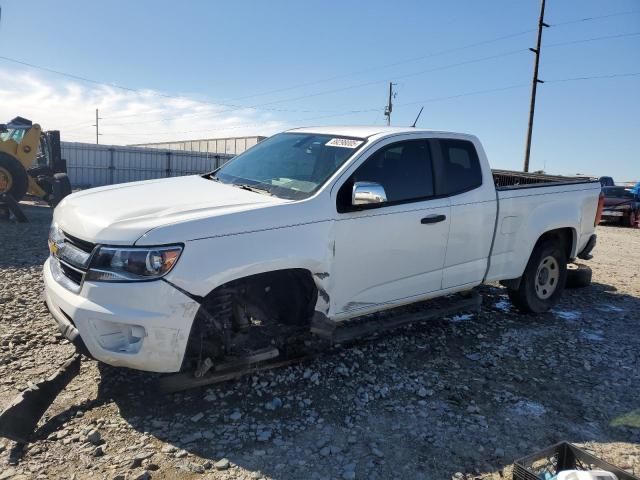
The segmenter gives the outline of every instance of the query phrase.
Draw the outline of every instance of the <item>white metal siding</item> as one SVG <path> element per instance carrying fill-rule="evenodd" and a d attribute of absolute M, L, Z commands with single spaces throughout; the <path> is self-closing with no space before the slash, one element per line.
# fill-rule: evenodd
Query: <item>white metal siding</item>
<path fill-rule="evenodd" d="M 92 187 L 126 182 L 185 175 L 205 173 L 220 166 L 230 159 L 232 155 L 219 155 L 214 153 L 168 150 L 164 149 L 101 145 L 71 142 L 61 142 L 62 155 L 67 161 L 67 170 L 72 186 L 81 187 Z"/>
<path fill-rule="evenodd" d="M 235 155 L 242 153 L 249 148 L 255 145 L 266 138 L 261 136 L 253 136 L 249 137 L 240 137 L 213 139 L 190 140 L 175 142 L 166 142 L 132 145 L 132 147 L 140 147 L 156 149 L 162 149 L 186 151 Z"/>

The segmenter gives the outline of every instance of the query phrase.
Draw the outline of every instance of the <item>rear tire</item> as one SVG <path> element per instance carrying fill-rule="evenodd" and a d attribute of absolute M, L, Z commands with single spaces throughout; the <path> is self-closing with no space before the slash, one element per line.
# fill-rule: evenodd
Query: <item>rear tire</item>
<path fill-rule="evenodd" d="M 518 288 L 508 290 L 509 297 L 515 306 L 524 313 L 542 313 L 550 309 L 558 300 L 561 295 L 565 285 L 567 273 L 567 262 L 566 255 L 561 242 L 549 240 L 541 243 L 536 246 L 530 258 Z"/>
<path fill-rule="evenodd" d="M 20 201 L 24 196 L 28 189 L 29 180 L 27 172 L 16 158 L 4 152 L 0 152 L 0 193 L 6 193 L 12 196 L 16 201 Z"/>
<path fill-rule="evenodd" d="M 567 268 L 566 288 L 582 288 L 590 286 L 592 281 L 592 272 L 591 268 L 586 265 L 577 263 L 569 264 Z"/>

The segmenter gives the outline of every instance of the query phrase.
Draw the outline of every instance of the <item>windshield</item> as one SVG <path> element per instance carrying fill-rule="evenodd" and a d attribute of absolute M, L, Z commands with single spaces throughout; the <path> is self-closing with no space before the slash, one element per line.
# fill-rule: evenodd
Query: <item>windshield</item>
<path fill-rule="evenodd" d="M 282 198 L 293 199 L 302 199 L 310 196 L 364 143 L 364 139 L 328 135 L 293 133 L 281 133 L 265 140 L 246 152 L 238 156 L 218 170 L 212 178 L 221 182 L 256 189 Z"/>
<path fill-rule="evenodd" d="M 618 187 L 604 187 L 603 191 L 606 197 L 613 198 L 634 198 L 634 193 L 631 191 L 624 188 L 626 187 L 622 187 L 616 186 Z"/>
<path fill-rule="evenodd" d="M 8 128 L 8 130 L 0 133 L 0 140 L 5 141 L 11 139 L 19 143 L 21 142 L 25 134 L 28 129 L 20 128 Z"/>

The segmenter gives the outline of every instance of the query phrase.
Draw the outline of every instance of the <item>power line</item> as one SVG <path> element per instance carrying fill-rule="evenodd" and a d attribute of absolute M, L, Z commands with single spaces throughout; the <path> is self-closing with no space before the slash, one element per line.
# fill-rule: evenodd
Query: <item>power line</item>
<path fill-rule="evenodd" d="M 545 80 L 545 83 L 556 83 L 574 81 L 580 81 L 597 79 L 601 79 L 618 78 L 627 77 L 640 76 L 640 72 L 632 72 L 630 73 L 610 74 L 604 75 L 588 76 L 578 77 L 574 77 L 561 79 L 549 80 Z"/>
<path fill-rule="evenodd" d="M 112 132 L 106 134 L 108 135 L 129 135 L 133 136 L 138 135 L 153 135 L 169 133 L 176 133 L 180 134 L 191 133 L 206 132 L 256 126 L 264 126 L 264 123 L 257 123 L 253 124 L 240 124 L 222 128 L 190 130 L 186 131 L 152 132 L 142 132 L 138 133 L 130 132 Z M 310 117 L 295 120 L 293 121 L 302 122 L 312 120 L 347 116 L 360 113 L 364 113 L 376 111 L 376 112 L 380 111 L 380 108 L 371 108 L 367 109 L 355 110 L 345 112 L 327 115 Z"/>
<path fill-rule="evenodd" d="M 121 136 L 133 136 L 133 137 L 142 135 L 146 136 L 166 134 L 168 133 L 175 134 L 186 134 L 190 133 L 211 132 L 230 130 L 241 128 L 245 128 L 254 127 L 264 126 L 264 123 L 255 123 L 251 124 L 241 124 L 233 125 L 225 127 L 190 130 L 184 131 L 157 132 L 107 132 L 103 134 L 112 136 L 116 135 Z"/>
<path fill-rule="evenodd" d="M 495 38 L 489 39 L 455 48 L 440 51 L 391 63 L 365 69 L 313 81 L 276 89 L 239 97 L 232 98 L 231 101 L 240 100 L 273 94 L 328 82 L 380 69 L 387 68 L 421 60 L 432 57 L 484 45 L 519 36 L 536 31 L 536 29 L 530 29 L 508 34 Z M 620 12 L 598 16 L 588 17 L 551 24 L 555 27 L 587 22 L 614 17 L 638 13 L 640 13 L 640 10 L 632 10 L 630 11 Z"/>
<path fill-rule="evenodd" d="M 620 16 L 628 15 L 638 13 L 640 13 L 640 10 L 629 10 L 631 11 L 620 12 L 592 17 L 585 17 L 578 19 L 561 22 L 555 23 L 551 23 L 551 26 L 555 27 L 587 22 L 592 21 L 609 18 Z"/>
<path fill-rule="evenodd" d="M 163 94 L 154 90 L 146 90 L 100 81 L 83 76 L 69 73 L 1 55 L 0 59 L 32 68 L 81 81 L 93 84 L 122 90 L 130 92 L 158 96 L 164 98 L 188 100 L 198 103 L 207 104 L 217 106 L 228 107 L 232 109 L 253 109 L 273 103 L 278 103 L 291 100 L 283 100 L 266 104 L 247 106 L 193 99 L 189 97 Z M 482 41 L 413 58 L 363 70 L 362 71 L 335 77 L 327 81 L 382 68 L 386 68 L 431 57 L 479 46 L 528 33 L 531 30 L 527 30 L 502 36 L 492 39 Z M 240 98 L 249 98 L 253 96 L 259 96 L 264 94 L 257 94 Z M 282 110 L 268 109 L 278 111 L 291 111 L 289 110 Z M 309 83 L 312 84 L 319 83 L 320 81 Z M 288 87 L 292 89 L 296 87 Z"/>
<path fill-rule="evenodd" d="M 460 98 L 465 97 L 479 95 L 504 91 L 523 87 L 527 85 L 526 83 L 521 83 L 507 86 L 488 89 L 478 90 L 464 93 L 445 96 L 435 97 L 419 100 L 408 102 L 400 103 L 396 105 L 398 107 L 407 106 L 425 103 L 429 103 Z"/>
<path fill-rule="evenodd" d="M 414 101 L 399 103 L 394 106 L 398 107 L 411 106 L 412 105 L 442 101 L 503 91 L 525 87 L 527 83 L 522 83 L 507 86 L 480 90 L 451 95 L 428 98 Z M 156 132 L 141 132 L 137 133 L 129 132 L 104 132 L 100 135 L 123 135 L 127 136 L 146 135 L 154 135 L 170 133 L 185 133 L 208 132 L 255 126 L 264 126 L 263 122 L 256 124 L 241 124 L 219 129 L 205 129 L 182 131 Z M 640 72 L 631 72 L 629 73 L 623 73 L 599 75 L 585 76 L 545 80 L 545 83 L 561 83 L 566 82 L 629 77 L 640 76 Z M 294 120 L 300 122 L 314 120 L 347 116 L 360 113 L 377 112 L 381 110 L 377 107 L 365 109 L 353 110 L 330 115 L 317 116 Z M 86 129 L 94 125 L 85 125 Z M 63 129 L 67 132 L 74 129 Z"/>
<path fill-rule="evenodd" d="M 258 104 L 246 108 L 261 108 L 278 103 L 295 101 L 354 89 L 377 84 L 387 83 L 387 80 L 380 79 L 351 85 L 309 94 Z M 432 68 L 397 76 L 397 78 L 406 78 L 448 69 L 460 66 L 489 60 L 503 57 L 526 51 L 526 49 L 518 49 L 494 55 L 476 58 L 464 61 Z M 157 123 L 178 118 L 196 117 L 203 116 L 217 116 L 238 110 L 234 108 L 213 113 L 209 112 L 201 112 L 183 115 L 166 117 L 150 121 L 128 122 L 113 124 L 111 125 L 130 125 L 152 123 Z M 110 119 L 115 117 L 106 117 Z"/>
<path fill-rule="evenodd" d="M 535 29 L 529 29 L 507 34 L 498 37 L 435 52 L 424 55 L 377 66 L 332 77 L 260 93 L 237 97 L 232 100 L 238 100 L 275 93 L 317 84 L 364 73 L 378 69 L 382 69 L 422 60 L 428 58 L 484 45 L 519 36 L 535 31 Z M 83 76 L 62 71 L 34 64 L 24 61 L 0 55 L 0 59 L 32 68 L 41 70 L 85 82 L 138 93 L 148 94 L 165 98 L 180 99 L 187 99 L 198 103 L 237 108 L 255 108 L 252 106 L 247 106 L 193 99 L 189 97 L 163 94 L 154 90 L 146 90 L 100 81 Z M 556 23 L 552 26 L 561 26 L 592 21 L 619 16 L 640 13 L 640 10 L 629 10 L 631 11 L 620 12 L 592 17 L 588 17 Z M 139 114 L 131 114 L 135 116 Z"/>
<path fill-rule="evenodd" d="M 488 89 L 478 90 L 445 96 L 433 97 L 425 99 L 395 104 L 395 107 L 402 107 L 425 103 L 429 103 L 499 92 L 526 87 L 529 83 L 522 83 Z M 104 133 L 104 135 L 122 135 L 129 136 L 146 135 L 179 134 L 206 132 L 211 132 L 256 126 L 264 126 L 263 122 L 253 124 L 239 124 L 226 127 L 201 129 L 184 131 L 154 132 L 114 132 Z M 554 83 L 590 80 L 640 76 L 640 72 L 632 72 L 628 73 L 622 73 L 564 78 L 560 79 L 545 80 L 545 83 Z M 352 115 L 357 113 L 380 112 L 380 108 L 371 108 L 367 109 L 355 110 L 338 114 L 310 117 L 294 120 L 298 122 L 304 122 L 314 120 Z"/>
<path fill-rule="evenodd" d="M 407 78 L 424 74 L 456 67 L 458 66 L 470 64 L 503 57 L 526 51 L 526 49 L 513 50 L 499 54 L 475 58 L 468 60 L 422 70 L 406 74 L 393 76 L 395 78 Z M 351 85 L 300 96 L 291 98 L 278 100 L 259 105 L 268 105 L 299 100 L 334 93 L 340 92 L 377 84 L 388 83 L 386 79 L 381 79 Z"/>
<path fill-rule="evenodd" d="M 193 99 L 189 97 L 164 94 L 153 90 L 144 90 L 96 80 L 84 76 L 73 74 L 0 55 L 0 59 L 32 68 L 63 76 L 77 80 L 108 87 L 141 94 L 158 96 L 164 98 L 187 100 L 197 103 L 207 104 L 216 106 L 229 107 L 228 109 L 217 113 L 223 113 L 243 109 L 262 109 L 270 111 L 280 111 L 298 113 L 310 113 L 314 110 L 298 110 L 267 108 L 262 108 L 273 104 L 297 100 L 299 96 L 292 99 L 286 99 L 255 105 L 246 106 Z M 334 77 L 326 80 L 312 82 L 308 84 L 314 84 L 368 72 L 378 69 L 387 68 L 428 58 L 471 48 L 496 42 L 528 33 L 533 30 L 525 30 L 485 40 L 416 57 L 362 70 L 355 72 Z M 257 94 L 238 98 L 238 99 L 264 95 Z M 295 86 L 282 89 L 282 91 L 299 87 Z M 349 88 L 358 88 L 358 85 Z M 117 117 L 104 117 L 108 119 Z M 127 116 L 119 116 L 120 119 Z M 136 113 L 130 116 L 137 116 Z"/>
<path fill-rule="evenodd" d="M 528 51 L 525 49 L 518 49 L 494 55 L 479 57 L 468 60 L 426 69 L 397 76 L 395 78 L 402 79 L 457 67 L 499 58 Z M 260 104 L 255 107 L 259 107 L 278 103 L 294 101 L 341 92 L 378 84 L 385 84 L 389 81 L 380 79 L 351 85 L 300 96 Z M 183 115 L 166 117 L 159 119 L 148 121 L 129 122 L 110 124 L 123 126 L 141 124 L 158 123 L 169 120 L 180 118 L 189 118 L 203 116 L 215 117 L 235 110 L 234 108 L 213 113 L 206 113 L 202 112 Z"/>
<path fill-rule="evenodd" d="M 471 64 L 504 57 L 528 51 L 528 49 L 518 49 L 497 54 L 475 58 L 464 61 L 421 70 L 401 75 L 394 76 L 397 79 L 402 79 Z M 295 101 L 341 92 L 373 85 L 387 83 L 386 79 L 380 79 L 346 86 L 299 96 L 258 104 L 246 108 L 263 108 L 267 106 L 279 103 Z M 208 112 L 204 112 L 175 116 L 166 117 L 159 119 L 149 121 L 129 122 L 114 124 L 123 126 L 140 124 L 157 123 L 178 118 L 187 118 L 205 116 L 216 117 L 232 111 L 236 111 L 238 109 L 229 109 L 213 113 Z M 627 33 L 590 38 L 545 45 L 545 48 L 550 48 L 573 44 L 628 37 L 633 36 L 640 35 L 640 32 Z"/>
<path fill-rule="evenodd" d="M 406 74 L 393 76 L 397 79 L 406 78 L 460 66 L 508 56 L 518 53 L 528 51 L 528 49 L 517 49 L 498 54 L 475 58 L 469 60 L 423 70 Z M 263 105 L 268 105 L 298 100 L 358 88 L 375 84 L 387 83 L 387 80 L 376 80 L 352 85 L 301 96 L 260 104 Z M 554 47 L 572 44 L 596 41 L 633 36 L 640 35 L 640 31 L 631 33 L 613 35 L 583 39 L 546 45 L 545 48 Z"/>
<path fill-rule="evenodd" d="M 477 42 L 457 47 L 434 52 L 424 55 L 368 68 L 323 79 L 313 81 L 292 86 L 264 92 L 240 97 L 235 97 L 231 100 L 238 100 L 277 93 L 336 80 L 365 73 L 372 71 L 396 66 L 408 63 L 411 63 L 433 57 L 481 46 L 530 33 L 535 30 L 531 29 L 508 34 L 498 37 Z"/>
<path fill-rule="evenodd" d="M 546 83 L 538 78 L 542 33 L 545 27 L 550 26 L 544 22 L 545 0 L 541 0 L 540 17 L 539 15 L 537 42 L 536 48 L 530 49 L 535 55 L 531 94 L 530 106 L 526 142 L 525 155 L 523 171 L 528 173 L 529 167 L 531 146 L 533 125 L 535 109 L 536 96 L 538 83 Z M 640 35 L 640 32 L 603 36 L 556 43 L 544 46 L 546 48 L 577 44 L 602 40 L 624 38 L 631 36 Z"/>
<path fill-rule="evenodd" d="M 548 48 L 561 46 L 577 44 L 590 42 L 603 40 L 623 38 L 640 35 L 640 32 L 631 32 L 629 33 L 617 34 L 598 37 L 593 37 L 585 39 L 580 39 L 562 42 L 545 45 L 545 48 Z"/>
<path fill-rule="evenodd" d="M 223 107 L 228 107 L 235 110 L 240 109 L 254 109 L 257 107 L 222 103 L 195 99 L 188 97 L 165 94 L 152 90 L 146 90 L 124 86 L 116 84 L 99 81 L 82 76 L 68 73 L 16 59 L 0 55 L 0 60 L 6 61 L 66 77 L 85 82 L 102 86 L 113 88 L 144 95 L 151 95 L 165 98 L 181 100 L 188 100 L 197 103 Z M 300 112 L 300 110 L 278 109 L 264 109 L 273 111 Z"/>
<path fill-rule="evenodd" d="M 174 99 L 185 99 L 198 103 L 229 108 L 213 114 L 209 112 L 199 112 L 192 114 L 167 117 L 158 121 L 163 121 L 176 118 L 195 117 L 204 115 L 211 116 L 218 116 L 228 112 L 246 109 L 257 109 L 295 113 L 327 112 L 332 113 L 329 111 L 284 109 L 269 107 L 270 105 L 323 95 L 387 81 L 367 82 L 336 89 L 254 105 L 241 105 L 193 99 L 188 97 L 164 94 L 156 91 L 133 88 L 99 81 L 94 79 L 41 66 L 0 55 L 0 59 L 74 79 L 90 83 L 142 94 Z M 424 59 L 492 43 L 526 34 L 535 30 L 529 29 L 469 44 L 399 61 L 325 79 L 285 88 L 278 91 L 283 91 L 359 74 L 378 69 L 387 68 Z M 419 71 L 396 77 L 405 78 L 462 65 L 483 61 L 520 52 L 520 49 L 511 52 L 485 57 Z M 640 34 L 640 32 L 629 33 L 564 42 L 545 46 L 545 48 L 600 40 L 633 36 Z M 640 11 L 634 10 L 633 11 L 621 12 L 593 17 L 589 17 L 557 23 L 556 25 L 568 25 L 574 23 L 586 22 L 623 15 L 639 13 Z M 135 117 L 145 114 L 131 114 L 106 118 L 118 118 Z M 267 94 L 268 92 L 238 98 L 248 98 Z M 154 123 L 159 120 L 152 121 L 135 123 Z"/>

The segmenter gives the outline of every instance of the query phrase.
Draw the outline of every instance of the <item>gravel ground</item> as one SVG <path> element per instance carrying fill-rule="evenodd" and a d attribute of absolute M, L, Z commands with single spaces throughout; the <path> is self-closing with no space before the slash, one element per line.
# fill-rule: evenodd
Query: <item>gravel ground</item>
<path fill-rule="evenodd" d="M 488 479 L 511 478 L 512 461 L 563 439 L 580 444 L 616 465 L 640 475 L 640 264 L 632 252 L 640 252 L 640 231 L 606 226 L 598 228 L 599 241 L 593 261 L 594 283 L 590 288 L 567 291 L 561 303 L 550 313 L 536 317 L 520 315 L 512 308 L 503 288 L 489 286 L 483 289 L 484 305 L 480 314 L 453 316 L 328 353 L 308 363 L 248 377 L 214 387 L 163 396 L 154 391 L 155 376 L 84 361 L 81 372 L 49 409 L 30 444 L 23 450 L 0 438 L 0 480 L 24 478 L 285 479 L 355 478 Z M 28 384 L 51 374 L 72 353 L 72 347 L 59 335 L 41 300 L 41 267 L 47 255 L 46 237 L 51 215 L 49 208 L 33 206 L 26 208 L 30 224 L 0 223 L 0 409 Z"/>

